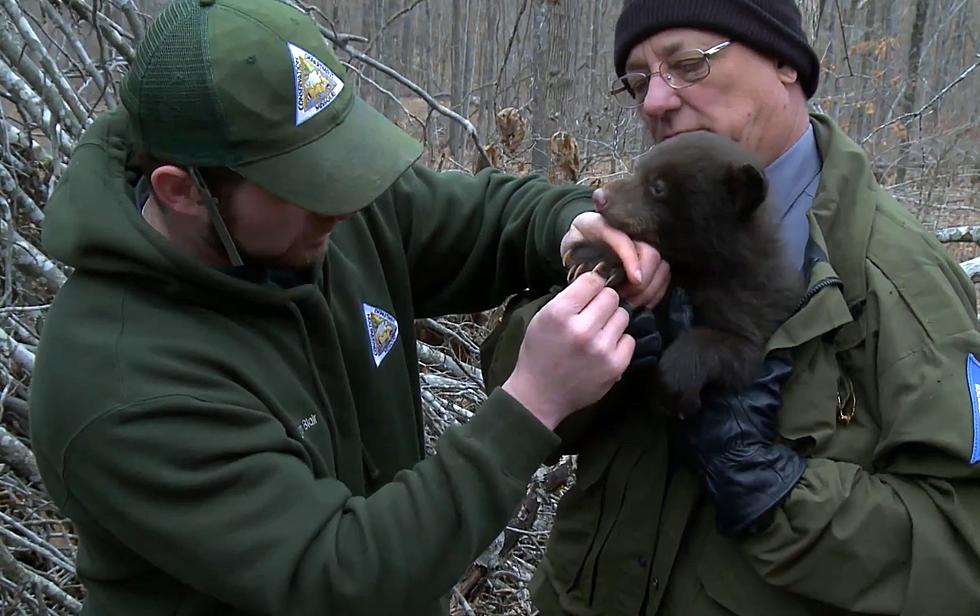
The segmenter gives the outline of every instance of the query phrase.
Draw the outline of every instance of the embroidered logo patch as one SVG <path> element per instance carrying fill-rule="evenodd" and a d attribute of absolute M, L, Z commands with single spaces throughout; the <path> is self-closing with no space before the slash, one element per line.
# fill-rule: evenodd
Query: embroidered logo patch
<path fill-rule="evenodd" d="M 296 100 L 296 125 L 298 126 L 305 122 L 330 105 L 344 88 L 344 84 L 334 72 L 308 51 L 287 42 L 293 63 Z"/>
<path fill-rule="evenodd" d="M 967 383 L 972 406 L 973 416 L 973 447 L 971 459 L 971 464 L 976 464 L 980 459 L 980 363 L 972 353 L 967 356 Z"/>
<path fill-rule="evenodd" d="M 363 303 L 363 309 L 373 356 L 376 366 L 380 366 L 380 364 L 393 347 L 397 339 L 398 333 L 398 323 L 390 314 L 376 307 Z"/>

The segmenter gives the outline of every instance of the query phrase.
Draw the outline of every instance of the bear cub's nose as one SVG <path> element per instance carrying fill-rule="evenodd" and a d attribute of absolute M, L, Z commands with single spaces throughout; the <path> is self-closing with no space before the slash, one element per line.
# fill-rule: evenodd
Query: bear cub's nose
<path fill-rule="evenodd" d="M 607 203 L 607 194 L 601 187 L 593 192 L 592 197 L 596 210 L 601 212 L 605 207 Z"/>

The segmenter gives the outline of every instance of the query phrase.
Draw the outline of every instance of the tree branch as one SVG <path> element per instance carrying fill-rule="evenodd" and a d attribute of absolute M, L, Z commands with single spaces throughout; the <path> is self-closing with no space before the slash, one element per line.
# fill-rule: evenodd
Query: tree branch
<path fill-rule="evenodd" d="M 440 114 L 460 124 L 467 132 L 487 166 L 491 166 L 491 161 L 487 155 L 476 130 L 472 123 L 468 120 L 439 103 L 425 90 L 393 69 L 348 44 L 349 38 L 340 36 L 333 30 L 318 24 L 321 34 L 340 50 L 345 52 L 351 57 L 381 72 L 400 83 L 420 97 L 434 110 Z M 309 14 L 314 10 L 298 0 L 289 0 L 291 4 Z"/>
<path fill-rule="evenodd" d="M 980 226 L 962 226 L 958 227 L 947 228 L 936 231 L 936 235 L 939 241 L 943 243 L 962 242 L 971 242 L 980 245 Z"/>
<path fill-rule="evenodd" d="M 955 86 L 966 78 L 973 71 L 980 65 L 980 60 L 978 60 L 955 79 L 941 90 L 929 101 L 916 111 L 902 114 L 877 127 L 861 140 L 862 145 L 869 141 L 875 134 L 888 127 L 902 121 L 916 118 L 921 116 Z M 975 57 L 980 59 L 980 53 L 976 53 Z"/>
<path fill-rule="evenodd" d="M 974 283 L 980 283 L 980 257 L 960 263 L 960 267 L 964 270 Z"/>

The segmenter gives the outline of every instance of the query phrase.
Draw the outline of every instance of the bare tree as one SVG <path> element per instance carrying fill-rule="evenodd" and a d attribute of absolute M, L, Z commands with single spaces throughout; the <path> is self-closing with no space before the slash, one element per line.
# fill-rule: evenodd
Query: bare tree
<path fill-rule="evenodd" d="M 612 70 L 613 26 L 625 0 L 509 0 L 288 0 L 311 14 L 359 84 L 359 92 L 426 145 L 423 162 L 439 168 L 469 168 L 464 160 L 476 152 L 480 167 L 493 164 L 513 173 L 550 170 L 549 153 L 560 153 L 560 166 L 585 170 L 575 181 L 597 185 L 627 170 L 647 136 L 634 115 L 611 104 L 605 93 Z M 77 538 L 43 491 L 30 447 L 28 397 L 41 325 L 53 296 L 71 273 L 69 268 L 46 255 L 40 240 L 45 205 L 77 142 L 95 114 L 119 104 L 118 85 L 148 22 L 166 0 L 0 0 L 0 363 L 0 613 L 76 614 L 84 594 L 73 566 Z M 980 140 L 978 6 L 974 0 L 798 0 L 807 33 L 822 61 L 821 85 L 812 106 L 830 114 L 869 153 L 878 179 L 936 233 L 975 281 L 980 281 L 980 190 Z M 460 613 L 529 614 L 526 579 L 541 554 L 556 501 L 574 474 L 574 460 L 539 470 L 515 519 L 459 583 L 454 601 Z M 418 325 L 427 447 L 448 427 L 467 420 L 483 398 L 476 348 L 493 313 L 421 321 Z"/>

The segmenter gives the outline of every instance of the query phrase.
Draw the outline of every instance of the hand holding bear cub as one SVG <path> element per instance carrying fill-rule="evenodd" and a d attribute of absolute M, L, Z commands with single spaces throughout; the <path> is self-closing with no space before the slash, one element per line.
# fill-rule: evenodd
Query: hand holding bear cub
<path fill-rule="evenodd" d="M 633 174 L 596 191 L 593 198 L 606 223 L 635 239 L 652 244 L 671 267 L 672 284 L 687 291 L 694 312 L 695 324 L 670 344 L 661 357 L 655 374 L 657 388 L 667 397 L 666 406 L 684 416 L 699 410 L 702 390 L 708 388 L 722 392 L 736 392 L 748 386 L 760 369 L 766 343 L 777 327 L 793 313 L 803 294 L 803 276 L 792 267 L 777 234 L 777 222 L 772 218 L 767 201 L 768 185 L 760 165 L 750 152 L 721 135 L 700 131 L 679 135 L 657 146 L 640 158 Z M 609 286 L 619 287 L 626 278 L 617 256 L 602 242 L 583 241 L 570 246 L 563 256 L 570 279 L 592 269 L 607 277 Z"/>

